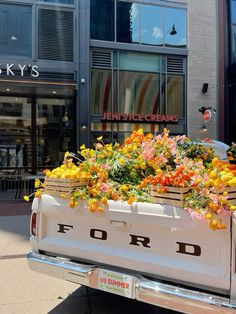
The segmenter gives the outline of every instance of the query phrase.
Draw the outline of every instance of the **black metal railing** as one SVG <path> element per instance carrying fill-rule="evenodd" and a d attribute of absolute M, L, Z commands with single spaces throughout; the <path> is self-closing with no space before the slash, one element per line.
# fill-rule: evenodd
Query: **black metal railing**
<path fill-rule="evenodd" d="M 14 200 L 18 200 L 23 199 L 24 195 L 30 195 L 34 190 L 34 183 L 36 178 L 43 180 L 44 176 L 42 168 L 38 168 L 35 175 L 35 170 L 32 174 L 31 168 L 27 167 L 9 167 L 5 168 L 0 166 L 0 201 Z"/>

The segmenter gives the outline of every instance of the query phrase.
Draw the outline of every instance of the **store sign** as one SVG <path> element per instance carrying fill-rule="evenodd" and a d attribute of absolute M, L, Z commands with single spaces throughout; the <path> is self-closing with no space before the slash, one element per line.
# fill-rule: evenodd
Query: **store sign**
<path fill-rule="evenodd" d="M 105 112 L 101 120 L 109 121 L 126 122 L 136 122 L 163 123 L 167 123 L 165 122 L 172 123 L 177 123 L 178 121 L 178 116 L 176 115 L 168 115 L 156 114 L 158 115 L 150 114 L 143 115 L 141 114 L 133 114 L 119 113 L 115 113 Z"/>
<path fill-rule="evenodd" d="M 16 76 L 20 70 L 20 76 L 23 77 L 24 77 L 26 72 L 28 73 L 30 72 L 32 77 L 36 78 L 40 76 L 39 75 L 38 66 L 34 65 L 31 66 L 30 64 L 26 65 L 26 64 L 21 65 L 21 64 L 14 65 L 16 64 L 5 64 L 4 67 L 1 63 L 0 66 L 0 75 L 12 76 Z"/>
<path fill-rule="evenodd" d="M 203 115 L 203 119 L 205 122 L 209 122 L 211 119 L 211 111 L 210 110 L 206 110 Z"/>

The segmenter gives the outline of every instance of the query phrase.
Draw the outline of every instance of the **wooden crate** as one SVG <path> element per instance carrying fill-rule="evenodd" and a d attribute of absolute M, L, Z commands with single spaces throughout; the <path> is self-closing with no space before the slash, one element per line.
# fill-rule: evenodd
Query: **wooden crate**
<path fill-rule="evenodd" d="M 160 193 L 156 192 L 156 190 L 154 189 L 150 192 L 151 194 L 153 204 L 154 203 L 165 204 L 175 206 L 184 207 L 184 201 L 187 194 L 192 188 L 190 187 L 183 188 L 179 187 L 173 187 L 165 186 L 166 192 Z"/>
<path fill-rule="evenodd" d="M 236 187 L 226 187 L 225 191 L 229 192 L 228 193 L 228 200 L 231 204 L 236 205 Z"/>
<path fill-rule="evenodd" d="M 69 197 L 70 193 L 74 191 L 76 188 L 85 186 L 87 185 L 89 181 L 86 179 L 70 179 L 64 178 L 66 179 L 58 178 L 50 178 L 46 177 L 45 180 L 45 193 L 48 194 L 55 196 L 61 196 L 61 194 L 64 194 Z"/>

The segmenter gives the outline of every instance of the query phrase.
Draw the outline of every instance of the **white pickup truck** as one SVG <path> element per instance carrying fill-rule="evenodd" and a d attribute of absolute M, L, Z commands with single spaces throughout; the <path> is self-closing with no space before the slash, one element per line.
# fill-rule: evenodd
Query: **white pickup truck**
<path fill-rule="evenodd" d="M 208 228 L 207 224 L 191 220 L 186 212 L 182 208 L 165 205 L 142 203 L 132 206 L 125 203 L 110 201 L 108 209 L 103 213 L 91 213 L 82 204 L 78 207 L 72 209 L 68 207 L 67 201 L 45 194 L 39 199 L 35 199 L 32 206 L 31 229 L 31 242 L 32 252 L 27 256 L 30 269 L 66 280 L 152 304 L 187 313 L 233 313 L 236 306 L 236 220 L 235 214 L 230 218 L 226 218 L 226 230 L 214 231 Z"/>
<path fill-rule="evenodd" d="M 209 228 L 207 223 L 191 220 L 189 214 L 179 207 L 148 203 L 138 203 L 134 205 L 129 205 L 125 202 L 109 201 L 107 209 L 103 212 L 92 213 L 86 208 L 86 204 L 82 202 L 76 208 L 69 208 L 68 201 L 44 193 L 41 198 L 35 198 L 32 205 L 31 228 L 31 242 L 32 252 L 28 254 L 28 263 L 32 270 L 76 283 L 152 304 L 186 313 L 236 313 L 236 212 L 231 217 L 225 216 L 226 229 L 214 231 Z"/>

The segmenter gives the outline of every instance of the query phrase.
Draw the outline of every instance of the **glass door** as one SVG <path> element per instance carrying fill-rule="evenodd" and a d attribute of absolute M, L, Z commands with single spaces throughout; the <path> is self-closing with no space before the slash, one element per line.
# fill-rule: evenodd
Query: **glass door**
<path fill-rule="evenodd" d="M 0 167 L 31 167 L 31 157 L 32 153 L 31 140 L 31 98 L 15 97 L 7 97 L 1 96 L 0 99 Z"/>
<path fill-rule="evenodd" d="M 65 151 L 74 151 L 75 136 L 74 127 L 75 109 L 73 105 L 72 99 L 60 99 L 38 98 L 36 101 L 36 139 L 36 146 L 37 166 L 44 168 L 50 166 L 56 166 L 60 164 L 63 159 Z"/>

